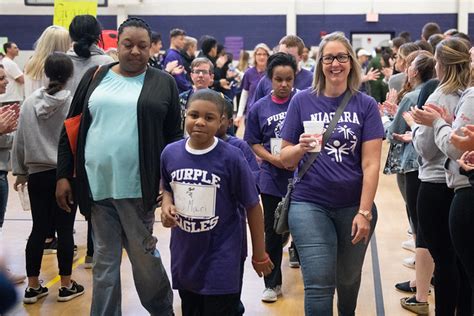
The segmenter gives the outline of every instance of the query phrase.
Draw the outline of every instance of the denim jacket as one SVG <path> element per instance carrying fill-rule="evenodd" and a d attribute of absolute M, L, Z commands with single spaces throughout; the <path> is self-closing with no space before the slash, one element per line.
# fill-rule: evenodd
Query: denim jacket
<path fill-rule="evenodd" d="M 403 134 L 411 130 L 403 118 L 403 113 L 409 111 L 411 106 L 416 106 L 419 94 L 424 84 L 419 84 L 414 90 L 407 93 L 400 102 L 396 113 L 393 120 L 387 129 L 387 138 L 389 142 L 394 143 L 401 143 L 401 142 L 393 138 L 393 133 L 399 134 Z M 402 143 L 402 150 L 393 152 L 392 159 L 399 162 L 399 169 L 400 173 L 406 173 L 419 170 L 418 154 L 411 142 L 409 143 Z"/>

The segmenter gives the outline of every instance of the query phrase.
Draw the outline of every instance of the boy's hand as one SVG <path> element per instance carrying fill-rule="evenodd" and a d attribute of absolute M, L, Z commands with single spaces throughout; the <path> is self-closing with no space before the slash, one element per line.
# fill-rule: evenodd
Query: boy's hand
<path fill-rule="evenodd" d="M 175 205 L 171 204 L 165 204 L 167 205 L 162 205 L 161 219 L 163 227 L 175 227 L 177 226 L 176 213 L 176 209 Z"/>
<path fill-rule="evenodd" d="M 265 256 L 261 258 L 255 258 L 255 256 L 252 257 L 252 264 L 254 269 L 258 275 L 260 277 L 269 275 L 272 271 L 274 267 L 274 265 L 269 256 L 266 252 Z"/>

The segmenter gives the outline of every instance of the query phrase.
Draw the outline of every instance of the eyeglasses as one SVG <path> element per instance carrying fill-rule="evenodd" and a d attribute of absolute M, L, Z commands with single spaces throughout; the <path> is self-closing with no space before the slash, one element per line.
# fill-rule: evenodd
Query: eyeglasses
<path fill-rule="evenodd" d="M 340 63 L 346 63 L 349 61 L 350 57 L 350 55 L 348 54 L 339 54 L 335 56 L 333 55 L 326 55 L 322 56 L 322 63 L 325 64 L 329 65 L 333 63 L 334 59 L 338 59 L 336 60 Z"/>
<path fill-rule="evenodd" d="M 203 70 L 197 69 L 195 70 L 193 70 L 192 73 L 195 74 L 200 75 L 198 74 L 207 75 L 211 73 L 207 70 Z"/>

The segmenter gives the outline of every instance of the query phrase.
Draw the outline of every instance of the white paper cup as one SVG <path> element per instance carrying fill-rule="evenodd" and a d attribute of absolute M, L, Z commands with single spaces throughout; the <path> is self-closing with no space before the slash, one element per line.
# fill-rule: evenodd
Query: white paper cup
<path fill-rule="evenodd" d="M 313 142 L 312 144 L 314 149 L 308 151 L 311 152 L 321 152 L 322 137 L 324 126 L 324 122 L 320 121 L 305 121 L 303 122 L 304 130 L 305 134 L 311 134 L 313 138 L 317 139 L 316 140 L 313 145 Z"/>

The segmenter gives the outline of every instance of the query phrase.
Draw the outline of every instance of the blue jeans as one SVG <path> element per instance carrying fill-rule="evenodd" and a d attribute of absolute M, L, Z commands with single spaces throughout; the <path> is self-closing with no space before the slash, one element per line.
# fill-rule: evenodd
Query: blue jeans
<path fill-rule="evenodd" d="M 153 213 L 145 211 L 141 199 L 108 199 L 92 203 L 91 217 L 93 232 L 94 253 L 93 260 L 93 295 L 91 309 L 91 315 L 121 315 L 121 295 L 120 268 L 122 256 L 122 246 L 126 250 L 131 263 L 135 286 L 142 304 L 151 315 L 173 315 L 173 296 L 168 277 L 162 263 L 160 255 L 156 247 L 156 240 L 152 235 L 152 228 L 154 220 Z"/>
<path fill-rule="evenodd" d="M 333 298 L 336 287 L 338 292 L 338 307 L 339 315 L 354 315 L 361 278 L 361 272 L 367 246 L 363 241 L 353 246 L 351 234 L 352 221 L 358 211 L 358 207 L 352 207 L 336 209 L 329 209 L 312 203 L 302 202 L 291 202 L 289 213 L 289 227 L 299 254 L 305 290 L 305 315 L 333 316 Z M 371 235 L 374 230 L 377 219 L 377 213 L 374 205 L 372 212 L 373 216 L 371 224 Z"/>
<path fill-rule="evenodd" d="M 3 226 L 5 213 L 6 212 L 6 208 L 8 197 L 9 190 L 8 183 L 8 177 L 7 179 L 8 172 L 6 171 L 0 171 L 0 228 Z"/>

